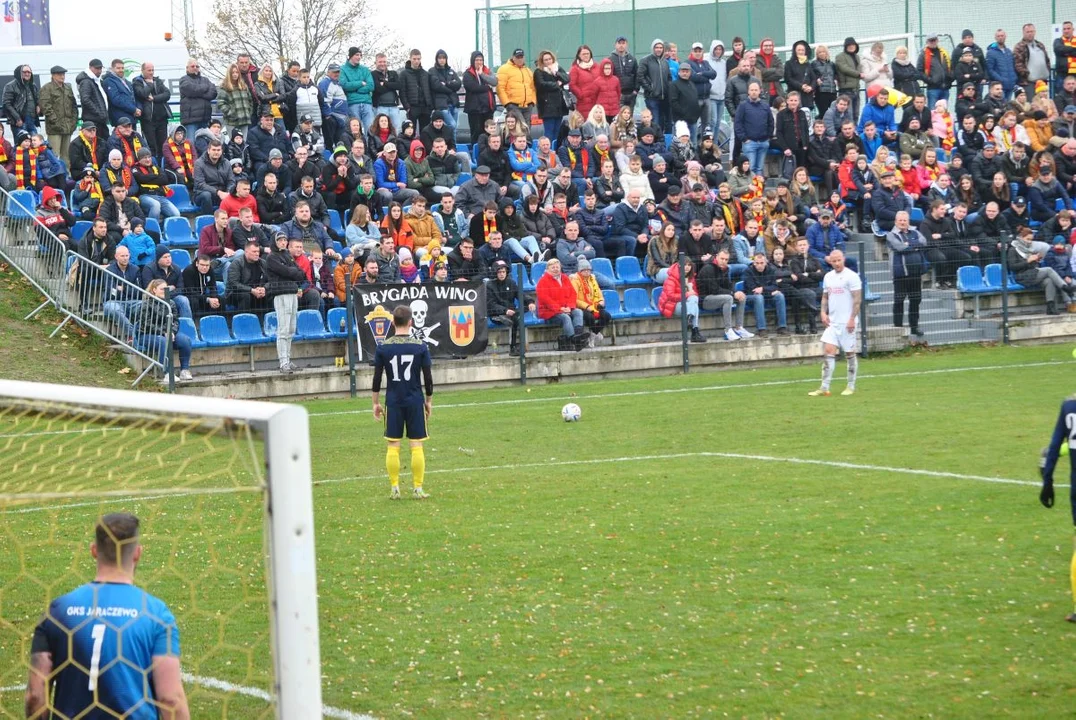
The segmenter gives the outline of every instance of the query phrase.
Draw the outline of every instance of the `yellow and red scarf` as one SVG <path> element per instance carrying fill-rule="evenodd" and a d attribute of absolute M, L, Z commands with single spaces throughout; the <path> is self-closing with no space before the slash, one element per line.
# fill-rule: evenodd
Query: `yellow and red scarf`
<path fill-rule="evenodd" d="M 525 162 L 529 162 L 531 158 L 530 150 L 519 151 L 513 148 L 512 151 L 514 157 L 517 163 L 521 164 Z M 527 182 L 530 178 L 531 174 L 516 170 L 513 170 L 511 177 L 514 180 Z"/>
<path fill-rule="evenodd" d="M 23 190 L 29 189 L 31 190 L 36 189 L 37 175 L 37 162 L 38 150 L 32 147 L 28 148 L 24 148 L 20 145 L 15 151 L 15 167 L 16 189 Z"/>
<path fill-rule="evenodd" d="M 99 182 L 95 179 L 82 178 L 77 187 L 84 192 L 88 193 L 90 198 L 99 200 L 99 201 L 103 199 L 103 192 Z"/>
<path fill-rule="evenodd" d="M 761 175 L 754 175 L 752 182 L 752 190 L 738 198 L 745 206 L 755 199 L 763 196 L 764 192 L 764 181 Z"/>
<path fill-rule="evenodd" d="M 95 136 L 92 141 L 85 136 L 84 132 L 80 131 L 79 136 L 90 150 L 90 157 L 92 165 L 95 171 L 99 172 L 100 170 L 96 149 L 98 138 Z M 81 172 L 81 167 L 76 170 Z"/>
<path fill-rule="evenodd" d="M 581 152 L 581 159 L 583 173 L 585 177 L 589 168 L 589 155 L 586 148 L 580 148 Z M 570 167 L 573 171 L 576 168 L 577 160 L 576 154 L 573 149 L 569 145 L 567 152 L 569 157 Z"/>
<path fill-rule="evenodd" d="M 138 136 L 133 133 L 129 138 L 125 137 L 121 134 L 117 133 L 117 137 L 119 138 L 122 148 L 124 164 L 128 167 L 133 167 L 137 160 L 136 153 L 142 146 Z"/>
<path fill-rule="evenodd" d="M 1067 70 L 1066 75 L 1072 74 L 1076 74 L 1076 56 L 1070 56 L 1067 60 Z M 1060 42 L 1065 46 L 1076 49 L 1076 35 L 1072 39 L 1067 40 L 1063 37 L 1059 38 Z"/>
<path fill-rule="evenodd" d="M 945 137 L 941 139 L 941 145 L 947 152 L 952 150 L 955 144 L 955 136 L 952 115 L 947 112 L 942 115 L 946 132 Z"/>
<path fill-rule="evenodd" d="M 488 241 L 488 238 L 491 233 L 498 230 L 496 220 L 495 218 L 491 220 L 487 218 L 483 214 L 484 235 L 483 239 Z"/>
<path fill-rule="evenodd" d="M 7 163 L 8 159 L 4 141 L 0 138 L 0 164 Z"/>
<path fill-rule="evenodd" d="M 186 178 L 193 177 L 193 149 L 190 141 L 184 140 L 182 146 L 177 145 L 173 138 L 168 139 L 168 146 L 175 159 L 181 164 L 177 171 Z"/>
<path fill-rule="evenodd" d="M 121 184 L 129 190 L 133 181 L 133 176 L 130 169 L 124 165 L 118 171 L 109 166 L 104 169 L 110 180 L 110 185 Z"/>

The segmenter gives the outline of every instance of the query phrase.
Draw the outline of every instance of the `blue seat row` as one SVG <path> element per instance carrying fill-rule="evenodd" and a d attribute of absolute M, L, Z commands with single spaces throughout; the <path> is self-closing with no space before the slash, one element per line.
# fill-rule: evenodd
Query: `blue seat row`
<path fill-rule="evenodd" d="M 201 317 L 196 325 L 190 318 L 179 318 L 180 330 L 191 338 L 193 347 L 225 347 L 242 345 L 266 344 L 276 341 L 277 317 L 275 312 L 269 312 L 260 320 L 256 314 L 241 313 L 232 317 L 230 327 L 227 317 L 220 315 L 209 315 Z M 295 340 L 321 340 L 346 337 L 346 308 L 331 308 L 324 320 L 319 310 L 311 309 L 300 310 L 297 319 Z"/>
<path fill-rule="evenodd" d="M 957 289 L 961 292 L 967 294 L 994 294 L 1002 292 L 1002 266 L 997 263 L 986 265 L 983 273 L 977 266 L 971 265 L 962 266 L 958 269 L 957 280 Z M 1017 283 L 1010 272 L 1007 281 L 1007 290 L 1016 291 L 1026 289 L 1021 284 Z"/>

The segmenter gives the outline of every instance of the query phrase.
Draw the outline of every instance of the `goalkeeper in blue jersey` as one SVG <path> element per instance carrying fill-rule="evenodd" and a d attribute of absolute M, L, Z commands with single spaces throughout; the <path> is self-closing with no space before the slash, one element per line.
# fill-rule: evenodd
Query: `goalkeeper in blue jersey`
<path fill-rule="evenodd" d="M 1076 527 L 1076 456 L 1069 451 L 1076 448 L 1076 396 L 1064 401 L 1049 445 L 1043 452 L 1041 471 L 1043 485 L 1040 494 L 1040 500 L 1045 507 L 1051 508 L 1054 503 L 1053 473 L 1060 456 L 1068 454 L 1070 458 L 1070 498 L 1074 527 Z M 1074 612 L 1065 618 L 1070 622 L 1076 623 L 1076 537 L 1074 537 L 1074 551 L 1070 568 L 1071 582 L 1074 604 Z"/>
<path fill-rule="evenodd" d="M 190 714 L 181 679 L 179 634 L 175 619 L 164 602 L 134 585 L 134 572 L 142 554 L 138 518 L 125 512 L 101 516 L 95 527 L 95 540 L 89 549 L 98 566 L 94 580 L 52 601 L 46 614 L 35 630 L 31 647 L 31 667 L 25 701 L 26 718 L 124 718 L 134 720 L 189 720 Z"/>

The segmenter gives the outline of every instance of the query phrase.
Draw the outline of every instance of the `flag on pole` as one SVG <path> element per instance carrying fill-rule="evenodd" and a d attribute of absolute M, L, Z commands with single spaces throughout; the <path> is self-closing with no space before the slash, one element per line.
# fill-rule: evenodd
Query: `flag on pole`
<path fill-rule="evenodd" d="M 33 45 L 52 45 L 51 38 L 49 8 L 50 0 L 20 0 L 19 12 L 21 31 L 21 42 L 22 46 Z"/>
<path fill-rule="evenodd" d="M 18 8 L 18 4 L 16 0 L 0 0 L 0 30 L 0 47 L 14 47 L 20 45 L 20 26 Z"/>

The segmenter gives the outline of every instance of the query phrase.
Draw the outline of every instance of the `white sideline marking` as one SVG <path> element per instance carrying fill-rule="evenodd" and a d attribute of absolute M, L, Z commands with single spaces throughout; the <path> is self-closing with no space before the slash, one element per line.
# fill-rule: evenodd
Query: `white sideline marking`
<path fill-rule="evenodd" d="M 239 685 L 215 678 L 183 673 L 181 678 L 187 683 L 270 702 L 272 698 L 269 692 L 258 688 Z M 371 715 L 355 713 L 344 709 L 323 705 L 323 716 L 339 720 L 375 720 Z M 26 686 L 16 685 L 0 687 L 0 693 L 14 692 L 24 690 Z"/>
<path fill-rule="evenodd" d="M 435 405 L 438 410 L 447 409 L 581 400 L 701 392 L 793 385 L 818 382 L 817 377 L 808 378 L 706 386 L 627 391 L 586 395 L 559 396 L 459 403 L 441 404 Z M 981 366 L 970 366 L 929 370 L 874 374 L 859 374 L 858 379 L 879 379 L 922 376 L 951 373 L 1015 369 L 1075 364 L 1071 361 L 1042 361 L 1042 362 Z M 358 414 L 371 414 L 371 409 L 359 409 L 310 413 L 309 418 Z"/>
<path fill-rule="evenodd" d="M 807 378 L 746 383 L 615 392 L 578 396 L 545 397 L 443 404 L 436 405 L 438 410 L 490 406 L 626 397 L 757 388 L 761 387 L 784 386 L 818 382 L 815 377 Z M 973 371 L 986 371 L 1028 368 L 1074 364 L 1069 361 L 1043 361 L 1039 362 L 984 366 L 972 366 L 892 373 L 870 374 L 860 374 L 859 379 L 879 379 L 922 376 Z M 21 438 L 55 435 L 96 433 L 120 428 L 83 428 L 68 430 L 0 434 L 0 439 Z M 370 409 L 310 413 L 309 418 L 371 413 Z"/>

